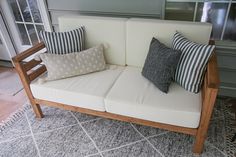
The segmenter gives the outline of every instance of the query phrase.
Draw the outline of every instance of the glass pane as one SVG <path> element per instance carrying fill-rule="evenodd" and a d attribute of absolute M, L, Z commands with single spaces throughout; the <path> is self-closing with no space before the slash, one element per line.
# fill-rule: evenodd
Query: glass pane
<path fill-rule="evenodd" d="M 187 2 L 167 2 L 166 4 L 166 8 L 165 19 L 170 20 L 178 20 L 189 21 L 193 21 L 195 5 L 195 3 Z"/>
<path fill-rule="evenodd" d="M 236 3 L 232 3 L 231 6 L 229 14 L 228 19 L 225 30 L 224 39 L 227 40 L 232 40 L 236 41 Z"/>
<path fill-rule="evenodd" d="M 209 22 L 213 24 L 213 27 L 212 38 L 216 39 L 220 39 L 221 37 L 222 32 L 225 18 L 226 16 L 228 5 L 228 3 L 218 3 L 207 2 L 203 3 L 199 3 L 197 11 L 196 21 L 207 22 Z"/>
<path fill-rule="evenodd" d="M 32 14 L 34 21 L 34 22 L 38 23 L 42 23 L 42 21 L 39 9 L 38 10 L 38 5 L 36 0 L 28 0 L 29 4 Z"/>
<path fill-rule="evenodd" d="M 18 21 L 22 22 L 22 20 L 19 9 L 15 0 L 8 0 L 8 3 L 11 8 L 16 21 Z"/>
<path fill-rule="evenodd" d="M 24 20 L 27 22 L 32 22 L 32 21 L 29 8 L 27 4 L 26 0 L 18 0 L 20 6 L 23 16 Z"/>
<path fill-rule="evenodd" d="M 26 25 L 26 26 L 30 37 L 33 45 L 37 44 L 39 41 L 38 40 L 34 26 L 35 25 L 29 24 Z"/>
<path fill-rule="evenodd" d="M 22 45 L 30 45 L 30 42 L 25 28 L 24 24 L 17 24 L 19 31 L 19 32 L 21 36 Z"/>
<path fill-rule="evenodd" d="M 41 30 L 44 31 L 44 29 L 43 25 L 36 25 L 36 28 L 38 33 L 38 35 Z"/>

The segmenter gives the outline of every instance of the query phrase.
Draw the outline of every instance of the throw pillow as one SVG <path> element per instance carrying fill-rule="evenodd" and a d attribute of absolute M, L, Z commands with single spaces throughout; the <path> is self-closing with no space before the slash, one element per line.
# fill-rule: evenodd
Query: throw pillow
<path fill-rule="evenodd" d="M 52 32 L 40 31 L 40 34 L 39 32 L 40 37 L 44 43 L 49 53 L 58 54 L 64 54 L 68 53 L 77 52 L 84 50 L 84 38 L 85 31 L 84 27 L 80 27 L 80 28 L 70 31 L 66 32 Z"/>
<path fill-rule="evenodd" d="M 103 52 L 103 47 L 104 46 L 100 45 L 95 47 L 79 52 L 81 53 L 73 53 L 61 55 L 45 53 L 39 55 L 40 58 L 45 65 L 47 70 L 47 76 L 45 81 L 61 79 L 74 76 L 86 74 L 98 71 L 104 70 L 106 66 L 104 57 Z"/>
<path fill-rule="evenodd" d="M 144 66 L 142 70 L 142 75 L 149 80 L 157 87 L 162 91 L 166 93 L 167 93 L 172 80 L 172 76 L 173 76 L 181 54 L 181 51 L 171 49 L 166 46 L 157 40 L 158 39 L 153 38 L 150 44 L 148 55 L 147 55 Z"/>
<path fill-rule="evenodd" d="M 214 45 L 205 45 L 196 43 L 189 40 L 182 35 L 178 32 L 176 32 L 173 37 L 173 41 L 172 45 L 173 49 L 177 50 L 181 50 L 182 52 L 179 63 L 178 63 L 174 77 L 174 80 L 182 86 L 182 87 L 191 92 L 197 93 L 200 91 L 207 63 L 215 47 Z"/>

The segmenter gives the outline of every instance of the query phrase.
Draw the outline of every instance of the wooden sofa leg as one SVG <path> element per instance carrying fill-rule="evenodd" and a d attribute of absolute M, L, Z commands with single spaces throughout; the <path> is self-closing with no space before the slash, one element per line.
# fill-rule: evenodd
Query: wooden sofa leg
<path fill-rule="evenodd" d="M 194 154 L 199 155 L 202 153 L 203 149 L 206 136 L 206 133 L 205 135 L 203 134 L 198 134 L 195 139 L 195 141 L 193 151 Z"/>
<path fill-rule="evenodd" d="M 36 118 L 43 118 L 44 116 L 41 109 L 40 105 L 35 103 L 31 103 L 32 105 L 33 110 L 36 116 Z"/>
<path fill-rule="evenodd" d="M 204 144 L 204 142 L 207 136 L 208 126 L 209 128 L 210 121 L 214 106 L 218 90 L 214 89 L 207 89 L 205 92 L 205 97 L 203 102 L 201 118 L 200 123 L 198 128 L 194 145 L 193 152 L 195 154 L 201 154 L 203 150 Z"/>

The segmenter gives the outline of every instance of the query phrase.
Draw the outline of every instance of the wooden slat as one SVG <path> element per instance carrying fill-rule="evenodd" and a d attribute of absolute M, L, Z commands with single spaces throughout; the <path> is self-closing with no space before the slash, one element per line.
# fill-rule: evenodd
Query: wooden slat
<path fill-rule="evenodd" d="M 214 51 L 208 63 L 207 68 L 206 78 L 205 78 L 207 82 L 207 87 L 209 88 L 213 88 L 218 89 L 219 87 L 220 82 L 219 77 L 217 61 L 217 58 L 215 50 Z M 214 40 L 210 40 L 209 43 L 211 45 L 215 45 L 215 41 Z"/>
<path fill-rule="evenodd" d="M 208 88 L 208 86 L 205 90 L 204 99 L 202 109 L 200 122 L 199 127 L 197 132 L 195 141 L 193 149 L 193 152 L 196 154 L 201 154 L 203 150 L 204 144 L 204 142 L 207 137 L 207 131 L 209 127 L 210 121 L 214 107 L 218 91 L 218 89 L 212 88 Z"/>
<path fill-rule="evenodd" d="M 217 64 L 216 54 L 214 51 L 213 54 L 209 61 L 207 67 L 207 71 L 204 80 L 201 95 L 202 93 L 202 103 L 201 116 L 198 130 L 196 135 L 196 139 L 194 145 L 193 152 L 196 154 L 201 154 L 202 150 L 203 150 L 204 142 L 207 136 L 207 132 L 209 125 L 211 117 L 213 111 L 216 98 L 218 92 L 219 82 L 219 78 Z M 214 41 L 211 41 L 210 44 L 214 44 Z"/>
<path fill-rule="evenodd" d="M 216 53 L 214 52 L 211 58 L 208 63 L 207 70 L 207 87 L 209 88 L 213 88 L 218 89 L 219 87 L 219 83 L 220 83 L 218 70 L 217 61 Z"/>
<path fill-rule="evenodd" d="M 23 64 L 26 71 L 29 71 L 30 70 L 41 63 L 43 61 L 39 61 L 32 59 L 34 60 L 30 60 L 30 61 Z"/>
<path fill-rule="evenodd" d="M 22 61 L 26 58 L 37 52 L 42 49 L 46 47 L 45 46 L 43 42 L 41 42 L 36 45 L 30 48 L 25 51 L 24 51 L 21 53 L 12 58 L 12 59 L 14 62 L 18 62 Z"/>
<path fill-rule="evenodd" d="M 107 112 L 97 111 L 89 109 L 79 107 L 71 106 L 67 104 L 56 103 L 54 102 L 44 100 L 36 99 L 35 100 L 37 104 L 40 104 L 55 107 L 62 108 L 67 110 L 79 112 L 102 117 L 117 120 L 135 123 L 137 124 L 149 126 L 158 128 L 165 129 L 171 131 L 188 134 L 191 135 L 196 135 L 197 131 L 197 129 L 191 128 L 182 127 L 171 125 L 155 122 L 144 120 L 136 118 L 119 115 Z"/>
<path fill-rule="evenodd" d="M 209 40 L 209 45 L 215 45 L 215 41 L 213 40 Z"/>
<path fill-rule="evenodd" d="M 45 65 L 42 65 L 42 66 L 35 70 L 31 73 L 30 72 L 29 77 L 30 81 L 32 81 L 40 75 L 46 71 L 46 69 Z"/>
<path fill-rule="evenodd" d="M 24 68 L 23 67 L 23 63 L 21 62 L 14 62 L 15 66 L 16 69 L 20 77 L 22 83 L 24 87 L 24 89 L 29 99 L 33 109 L 36 115 L 36 117 L 41 118 L 43 117 L 42 111 L 39 105 L 35 103 L 34 98 L 31 91 L 30 86 L 30 81 L 28 76 Z"/>

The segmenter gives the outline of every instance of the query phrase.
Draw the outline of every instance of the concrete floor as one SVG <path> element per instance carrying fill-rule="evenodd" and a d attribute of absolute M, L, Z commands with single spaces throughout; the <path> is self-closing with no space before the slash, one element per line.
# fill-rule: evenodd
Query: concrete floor
<path fill-rule="evenodd" d="M 20 83 L 20 81 L 16 72 L 13 68 L 9 68 L 3 67 L 0 66 L 0 109 L 0 122 L 5 120 L 7 118 L 14 112 L 16 111 L 24 105 L 28 100 L 28 99 L 24 90 Z"/>

